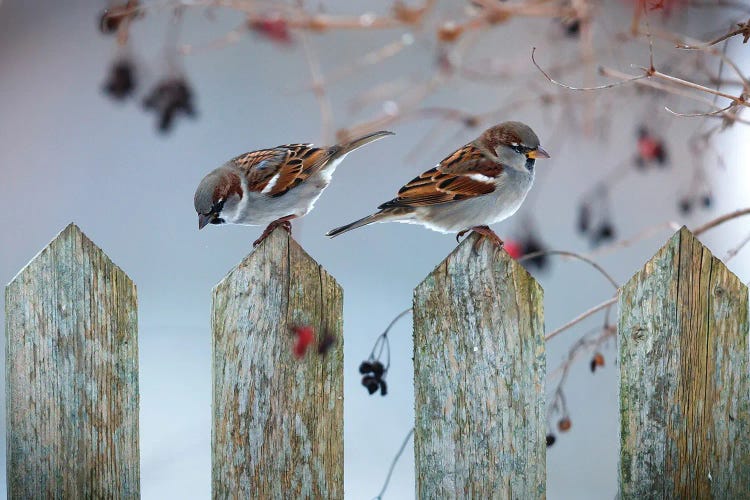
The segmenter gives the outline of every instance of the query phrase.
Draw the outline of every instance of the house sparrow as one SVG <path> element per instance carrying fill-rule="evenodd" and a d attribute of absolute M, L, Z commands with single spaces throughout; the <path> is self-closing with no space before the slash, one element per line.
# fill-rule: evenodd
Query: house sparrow
<path fill-rule="evenodd" d="M 502 246 L 502 240 L 487 226 L 507 218 L 516 212 L 524 200 L 533 183 L 535 158 L 549 158 L 549 154 L 539 147 L 539 139 L 530 127 L 520 122 L 510 121 L 489 128 L 475 140 L 455 151 L 432 169 L 415 178 L 400 189 L 397 197 L 379 206 L 378 212 L 344 226 L 328 231 L 327 236 L 333 237 L 353 229 L 375 222 L 386 222 L 390 221 L 419 224 L 433 230 L 448 233 L 457 232 L 457 239 L 471 229 Z"/>
<path fill-rule="evenodd" d="M 364 145 L 393 133 L 385 130 L 369 134 L 346 143 L 324 148 L 317 148 L 310 144 L 292 144 L 246 153 L 230 160 L 204 177 L 195 192 L 194 204 L 198 217 L 198 226 L 200 230 L 208 224 L 218 224 L 269 225 L 253 245 L 256 246 L 277 227 L 281 226 L 291 231 L 291 220 L 305 215 L 312 209 L 315 202 L 330 182 L 335 169 L 348 153 Z"/>

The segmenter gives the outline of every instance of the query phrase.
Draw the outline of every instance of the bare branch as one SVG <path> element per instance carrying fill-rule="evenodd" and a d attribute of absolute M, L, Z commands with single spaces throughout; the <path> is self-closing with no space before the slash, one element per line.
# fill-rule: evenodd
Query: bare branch
<path fill-rule="evenodd" d="M 693 233 L 696 237 L 705 232 L 709 230 L 730 220 L 746 215 L 750 215 L 750 208 L 743 208 L 735 211 L 721 216 L 702 225 L 692 230 Z"/>
<path fill-rule="evenodd" d="M 750 38 L 750 19 L 744 23 L 738 23 L 739 28 L 729 32 L 709 42 L 697 45 L 683 44 L 677 44 L 676 47 L 681 49 L 696 50 L 703 50 L 730 38 L 740 34 L 743 35 L 743 43 L 747 43 Z"/>
<path fill-rule="evenodd" d="M 664 109 L 671 114 L 675 116 L 682 117 L 700 117 L 718 115 L 722 114 L 734 107 L 735 106 L 734 102 L 726 107 L 709 112 L 704 112 L 682 113 L 676 112 L 671 109 L 667 106 L 664 106 Z"/>
<path fill-rule="evenodd" d="M 614 288 L 618 289 L 620 285 L 616 282 L 612 276 L 608 273 L 598 264 L 589 258 L 580 254 L 571 251 L 551 250 L 544 250 L 535 252 L 524 255 L 517 259 L 518 263 L 538 257 L 548 255 L 559 255 L 577 259 L 587 263 L 594 268 L 607 279 Z"/>
<path fill-rule="evenodd" d="M 548 341 L 562 332 L 566 330 L 592 315 L 600 311 L 617 302 L 618 296 L 616 296 L 591 308 L 578 316 L 564 325 L 554 330 L 545 336 L 545 341 Z"/>
<path fill-rule="evenodd" d="M 567 89 L 577 91 L 587 91 L 607 89 L 620 86 L 630 82 L 646 78 L 650 75 L 646 74 L 633 77 L 627 80 L 624 80 L 604 85 L 592 87 L 574 87 L 552 79 L 537 63 L 534 56 L 536 47 L 533 47 L 531 57 L 533 63 L 536 67 L 547 79 L 549 81 L 554 84 Z"/>

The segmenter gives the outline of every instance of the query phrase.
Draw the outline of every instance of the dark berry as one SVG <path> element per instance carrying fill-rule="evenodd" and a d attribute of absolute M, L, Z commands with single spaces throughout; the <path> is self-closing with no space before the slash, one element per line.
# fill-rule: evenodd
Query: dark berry
<path fill-rule="evenodd" d="M 550 433 L 546 435 L 546 446 L 548 447 L 552 446 L 556 442 L 556 438 L 555 435 Z"/>
<path fill-rule="evenodd" d="M 600 227 L 598 232 L 598 236 L 600 241 L 604 241 L 613 239 L 615 235 L 614 229 L 611 223 L 605 221 Z"/>
<path fill-rule="evenodd" d="M 103 88 L 106 93 L 114 99 L 121 100 L 132 94 L 136 85 L 135 81 L 133 64 L 127 59 L 122 59 L 115 62 L 112 66 Z"/>
<path fill-rule="evenodd" d="M 523 253 L 525 255 L 546 250 L 542 243 L 533 235 L 529 235 L 527 239 L 522 243 Z M 528 264 L 535 266 L 540 270 L 543 270 L 547 264 L 547 255 L 539 255 L 528 260 Z"/>
<path fill-rule="evenodd" d="M 366 387 L 369 394 L 371 395 L 375 393 L 379 388 L 379 384 L 378 380 L 374 377 L 370 375 L 367 375 L 362 378 L 362 385 Z"/>
<path fill-rule="evenodd" d="M 370 373 L 373 371 L 371 363 L 367 361 L 363 361 L 359 366 L 359 370 L 360 374 L 365 374 Z"/>
<path fill-rule="evenodd" d="M 102 34 L 111 34 L 116 32 L 119 26 L 122 19 L 122 16 L 115 15 L 107 9 L 103 10 L 99 20 L 99 28 Z"/>
<path fill-rule="evenodd" d="M 667 162 L 668 157 L 667 156 L 666 150 L 663 143 L 660 142 L 654 151 L 654 155 L 655 159 L 660 166 L 665 166 Z"/>
<path fill-rule="evenodd" d="M 377 379 L 381 378 L 385 370 L 383 365 L 380 361 L 376 361 L 372 363 L 372 370 L 371 370 L 373 374 Z"/>
<path fill-rule="evenodd" d="M 336 337 L 330 334 L 326 334 L 321 340 L 318 346 L 318 354 L 323 355 L 327 354 L 328 351 L 335 345 L 336 341 Z"/>
<path fill-rule="evenodd" d="M 692 201 L 688 198 L 687 197 L 679 200 L 678 205 L 679 210 L 681 214 L 685 215 L 690 213 L 692 209 Z"/>
<path fill-rule="evenodd" d="M 379 384 L 381 396 L 386 396 L 387 394 L 387 386 L 385 381 L 381 379 L 380 381 L 379 379 Z"/>
<path fill-rule="evenodd" d="M 590 228 L 591 210 L 588 204 L 581 204 L 578 211 L 577 227 L 579 232 L 583 234 L 587 232 Z"/>
<path fill-rule="evenodd" d="M 592 359 L 590 363 L 590 369 L 592 373 L 594 373 L 596 369 L 597 365 L 594 359 Z"/>
<path fill-rule="evenodd" d="M 704 208 L 708 208 L 712 205 L 713 199 L 712 201 L 712 196 L 709 194 L 705 194 L 701 199 L 701 203 Z"/>
<path fill-rule="evenodd" d="M 579 35 L 580 31 L 580 20 L 575 19 L 564 24 L 565 32 L 567 37 L 575 38 Z"/>

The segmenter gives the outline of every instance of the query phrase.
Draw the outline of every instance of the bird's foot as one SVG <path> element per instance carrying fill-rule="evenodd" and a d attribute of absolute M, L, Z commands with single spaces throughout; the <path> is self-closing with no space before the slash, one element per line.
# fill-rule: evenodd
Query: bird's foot
<path fill-rule="evenodd" d="M 462 231 L 457 234 L 457 239 L 462 236 L 467 232 L 472 231 L 480 235 L 480 238 L 477 239 L 474 245 L 473 249 L 475 253 L 478 253 L 479 247 L 481 243 L 485 238 L 496 244 L 500 248 L 502 248 L 504 244 L 503 240 L 493 231 L 488 227 L 490 226 L 482 225 L 480 226 L 475 226 L 468 229 Z"/>
<path fill-rule="evenodd" d="M 263 232 L 258 239 L 253 242 L 253 247 L 256 247 L 270 235 L 276 228 L 280 227 L 284 229 L 291 234 L 291 220 L 297 216 L 288 216 L 277 220 L 270 223 Z"/>

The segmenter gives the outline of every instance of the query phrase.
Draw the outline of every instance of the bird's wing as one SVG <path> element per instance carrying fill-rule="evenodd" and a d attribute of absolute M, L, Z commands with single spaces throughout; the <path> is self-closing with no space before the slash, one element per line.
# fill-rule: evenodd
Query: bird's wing
<path fill-rule="evenodd" d="M 317 148 L 310 144 L 290 144 L 271 149 L 254 151 L 240 156 L 233 160 L 234 165 L 244 172 L 250 191 L 262 193 L 273 197 L 282 195 L 305 180 L 320 169 L 332 155 L 332 151 L 328 149 Z"/>
<path fill-rule="evenodd" d="M 503 169 L 502 165 L 488 157 L 482 150 L 472 144 L 468 144 L 450 155 L 439 163 L 437 167 L 427 171 L 412 180 L 400 189 L 397 197 L 381 205 L 379 209 L 425 206 L 466 199 L 491 193 L 496 189 L 496 178 L 501 174 Z"/>

